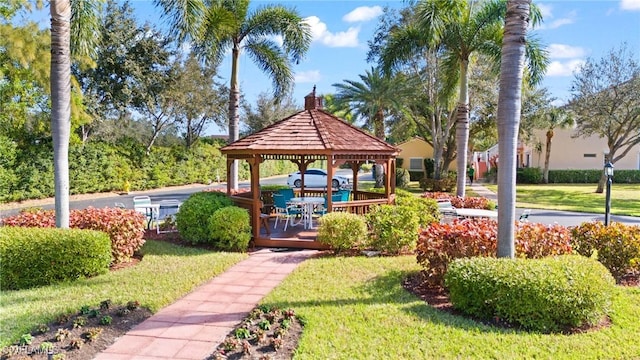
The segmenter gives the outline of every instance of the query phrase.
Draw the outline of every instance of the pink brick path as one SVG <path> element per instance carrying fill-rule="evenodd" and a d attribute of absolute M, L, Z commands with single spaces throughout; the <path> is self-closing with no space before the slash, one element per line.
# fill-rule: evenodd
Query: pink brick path
<path fill-rule="evenodd" d="M 302 262 L 317 252 L 308 250 L 289 252 L 274 252 L 264 249 L 251 254 L 249 258 L 235 265 L 225 272 L 199 287 L 174 303 L 164 308 L 134 328 L 93 359 L 100 360 L 130 360 L 203 359 L 212 353 L 230 331 L 245 318 L 258 302 L 284 279 Z"/>

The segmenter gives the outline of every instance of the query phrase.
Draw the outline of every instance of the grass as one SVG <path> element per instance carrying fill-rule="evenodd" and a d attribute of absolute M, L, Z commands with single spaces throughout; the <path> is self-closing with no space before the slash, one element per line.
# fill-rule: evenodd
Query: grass
<path fill-rule="evenodd" d="M 595 194 L 596 184 L 556 184 L 534 185 L 524 185 L 518 184 L 516 190 L 516 202 L 517 207 L 596 213 L 601 213 L 605 205 L 605 194 Z M 611 214 L 619 215 L 640 216 L 640 184 L 613 184 L 611 191 Z M 488 189 L 497 192 L 497 185 L 486 185 Z"/>
<path fill-rule="evenodd" d="M 611 310 L 612 326 L 598 331 L 572 335 L 549 335 L 494 328 L 474 321 L 435 310 L 402 288 L 402 278 L 419 269 L 414 257 L 386 257 L 380 258 L 338 257 L 314 259 L 304 263 L 278 287 L 263 300 L 263 304 L 292 309 L 307 322 L 296 353 L 295 359 L 426 359 L 497 358 L 502 359 L 525 358 L 560 359 L 618 359 L 637 358 L 640 353 L 640 323 L 636 320 L 640 310 L 640 288 L 619 288 Z"/>
<path fill-rule="evenodd" d="M 167 243 L 148 240 L 143 247 L 144 260 L 134 267 L 120 270 L 92 278 L 35 288 L 15 291 L 3 291 L 0 295 L 0 347 L 9 345 L 23 334 L 31 331 L 36 325 L 54 320 L 56 316 L 62 313 L 77 312 L 82 305 L 98 306 L 101 301 L 109 299 L 115 304 L 124 304 L 131 300 L 136 300 L 153 312 L 172 303 L 209 279 L 221 273 L 232 265 L 245 258 L 247 254 L 214 252 L 198 249 L 181 247 Z"/>

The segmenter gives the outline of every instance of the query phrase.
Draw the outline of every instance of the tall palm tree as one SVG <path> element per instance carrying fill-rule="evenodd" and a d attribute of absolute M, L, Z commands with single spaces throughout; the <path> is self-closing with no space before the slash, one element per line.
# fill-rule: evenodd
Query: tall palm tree
<path fill-rule="evenodd" d="M 554 130 L 558 128 L 564 129 L 573 125 L 574 123 L 573 119 L 564 109 L 555 107 L 545 115 L 544 120 L 543 120 L 546 124 L 547 129 L 546 134 L 545 160 L 544 164 L 543 177 L 544 183 L 549 183 L 549 166 L 550 160 L 552 139 L 554 135 Z"/>
<path fill-rule="evenodd" d="M 68 156 L 71 122 L 71 71 L 72 51 L 78 55 L 91 55 L 93 51 L 97 32 L 97 15 L 100 2 L 96 0 L 80 0 L 71 2 L 70 0 L 51 0 L 50 5 L 51 27 L 51 72 L 50 76 L 51 92 L 51 126 L 54 154 L 54 179 L 56 226 L 60 228 L 69 228 L 69 175 Z M 72 13 L 74 21 L 71 23 Z"/>
<path fill-rule="evenodd" d="M 448 81 L 458 84 L 458 101 L 456 115 L 456 133 L 457 171 L 459 175 L 457 181 L 457 196 L 465 196 L 465 178 L 467 163 L 469 132 L 469 67 L 473 54 L 483 54 L 493 61 L 496 66 L 500 63 L 500 44 L 502 40 L 503 22 L 506 10 L 506 0 L 477 1 L 459 0 L 444 1 L 438 0 L 423 0 L 415 5 L 416 22 L 415 26 L 420 30 L 414 40 L 416 45 L 434 48 L 443 47 L 444 55 L 443 67 L 448 76 Z M 528 41 L 526 54 L 529 61 L 529 80 L 533 83 L 539 82 L 547 62 L 546 56 L 536 41 Z M 541 16 L 537 8 L 533 8 L 532 19 L 536 22 L 540 20 Z M 393 59 L 394 49 L 386 49 L 392 53 L 382 58 Z M 404 49 L 413 51 L 414 47 L 409 44 Z M 396 56 L 405 56 L 406 52 L 399 51 Z"/>
<path fill-rule="evenodd" d="M 517 141 L 520 118 L 522 98 L 522 83 L 526 52 L 524 40 L 530 19 L 530 10 L 531 0 L 508 0 L 507 5 L 504 33 L 502 48 L 502 60 L 500 70 L 500 86 L 498 106 L 498 131 L 500 162 L 498 169 L 498 203 L 500 204 L 498 214 L 498 233 L 497 256 L 514 258 L 515 254 L 514 236 L 515 226 L 516 165 L 517 155 Z"/>
<path fill-rule="evenodd" d="M 232 61 L 230 79 L 229 116 L 229 142 L 239 139 L 239 108 L 240 92 L 238 76 L 240 54 L 244 49 L 249 56 L 272 80 L 275 98 L 280 99 L 290 90 L 293 84 L 292 64 L 300 62 L 311 44 L 311 34 L 309 25 L 305 23 L 295 10 L 279 5 L 274 5 L 262 7 L 249 13 L 250 0 L 154 0 L 155 4 L 162 8 L 165 15 L 171 18 L 173 29 L 179 34 L 181 39 L 189 39 L 193 41 L 197 53 L 210 65 L 217 66 L 227 51 L 231 50 Z M 230 186 L 237 190 L 238 180 L 238 165 L 236 160 L 231 167 Z M 278 44 L 276 37 L 282 37 L 282 45 Z"/>
<path fill-rule="evenodd" d="M 398 110 L 402 107 L 404 95 L 402 90 L 404 87 L 402 81 L 395 77 L 385 74 L 378 68 L 372 68 L 359 77 L 361 81 L 343 80 L 343 83 L 336 83 L 332 85 L 338 89 L 334 99 L 337 106 L 353 116 L 354 118 L 364 120 L 364 128 L 373 130 L 374 135 L 378 138 L 384 140 L 385 138 L 385 119 L 393 110 Z M 375 187 L 383 187 L 383 176 L 382 165 L 376 164 L 376 172 Z"/>

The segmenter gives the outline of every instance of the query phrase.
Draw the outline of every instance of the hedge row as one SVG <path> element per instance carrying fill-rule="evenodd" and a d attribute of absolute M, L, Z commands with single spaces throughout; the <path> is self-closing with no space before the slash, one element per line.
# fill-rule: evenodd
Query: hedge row
<path fill-rule="evenodd" d="M 598 170 L 549 170 L 549 183 L 598 183 L 602 175 L 603 171 L 602 169 Z M 640 170 L 615 170 L 613 180 L 616 183 L 640 184 Z"/>
<path fill-rule="evenodd" d="M 110 240 L 105 233 L 91 230 L 6 227 L 0 227 L 0 283 L 3 290 L 13 290 L 46 285 L 58 282 L 93 276 L 107 272 L 111 257 L 111 251 Z"/>

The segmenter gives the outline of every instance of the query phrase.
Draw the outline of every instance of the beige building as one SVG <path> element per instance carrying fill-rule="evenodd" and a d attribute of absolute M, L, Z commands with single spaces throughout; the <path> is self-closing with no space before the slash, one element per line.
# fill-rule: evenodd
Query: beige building
<path fill-rule="evenodd" d="M 401 167 L 410 171 L 424 171 L 424 159 L 429 158 L 433 158 L 433 150 L 432 146 L 421 138 L 415 137 L 395 146 L 401 150 L 398 156 L 399 159 L 403 159 Z M 456 170 L 456 164 L 454 160 L 449 166 L 449 170 L 454 171 Z"/>
<path fill-rule="evenodd" d="M 593 136 L 586 138 L 581 137 L 573 138 L 574 129 L 555 129 L 552 141 L 551 152 L 549 166 L 550 170 L 570 170 L 601 169 L 604 164 L 604 157 L 607 150 L 606 139 Z M 528 146 L 525 152 L 526 156 L 531 156 L 531 161 L 528 166 L 544 168 L 546 137 L 546 131 L 539 131 L 534 134 L 534 138 Z M 635 145 L 625 157 L 615 162 L 614 165 L 616 170 L 636 170 L 640 169 L 640 145 Z M 542 144 L 541 152 L 537 152 L 532 145 L 539 142 Z M 616 156 L 620 155 L 619 151 Z"/>

